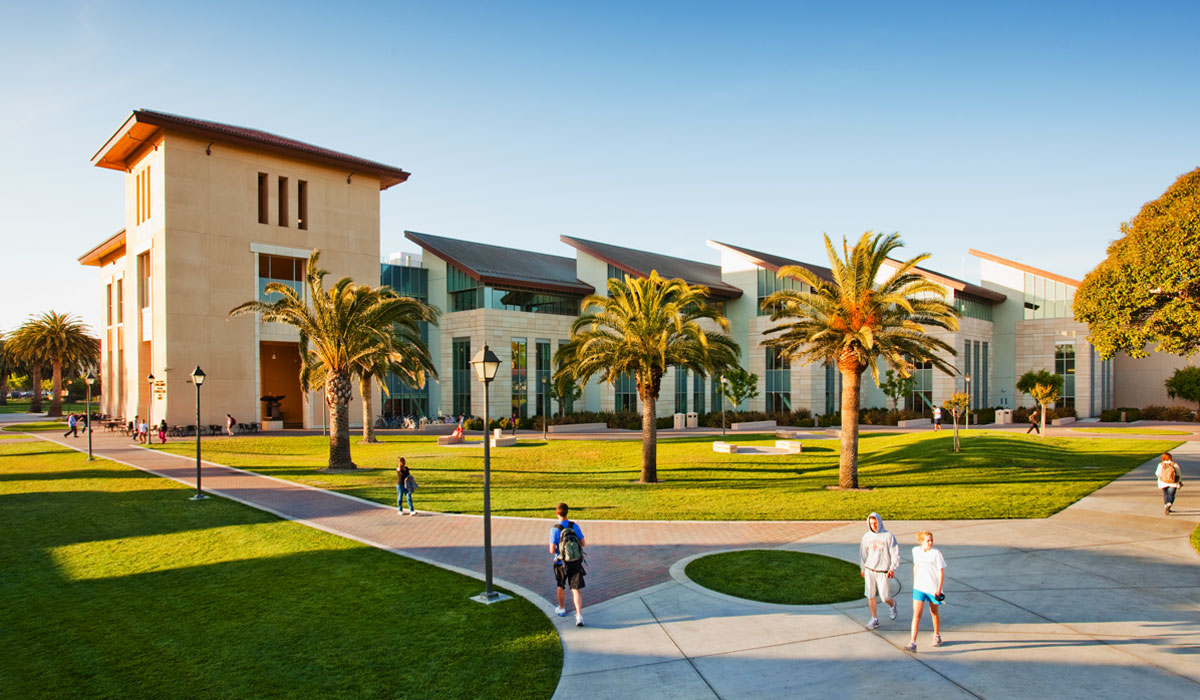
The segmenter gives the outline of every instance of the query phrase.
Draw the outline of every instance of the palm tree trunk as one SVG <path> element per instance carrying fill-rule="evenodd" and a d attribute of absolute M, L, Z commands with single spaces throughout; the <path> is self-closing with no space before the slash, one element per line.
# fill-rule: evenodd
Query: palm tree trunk
<path fill-rule="evenodd" d="M 348 375 L 330 377 L 329 384 L 328 402 L 331 414 L 330 429 L 330 441 L 328 469 L 352 469 L 357 468 L 351 458 L 349 431 L 349 399 L 351 391 L 351 382 Z"/>
<path fill-rule="evenodd" d="M 0 405 L 7 405 L 8 391 L 9 393 L 8 382 L 8 373 L 4 368 L 0 368 Z"/>
<path fill-rule="evenodd" d="M 858 422 L 862 375 L 862 371 L 849 370 L 839 367 L 843 377 L 843 385 L 841 415 L 841 447 L 839 465 L 839 487 L 845 489 L 855 489 L 859 487 L 857 468 L 859 429 Z"/>
<path fill-rule="evenodd" d="M 35 363 L 31 370 L 31 381 L 32 397 L 30 409 L 30 413 L 42 413 L 42 407 L 41 369 L 40 364 Z"/>
<path fill-rule="evenodd" d="M 642 427 L 642 466 L 641 483 L 657 483 L 656 462 L 656 404 L 657 396 L 643 396 Z"/>
<path fill-rule="evenodd" d="M 362 399 L 362 415 L 363 419 L 362 436 L 362 442 L 367 443 L 377 443 L 374 429 L 372 411 L 372 377 L 367 377 L 359 379 L 360 392 Z"/>
<path fill-rule="evenodd" d="M 62 382 L 62 364 L 61 360 L 55 360 L 52 364 L 52 390 L 50 410 L 47 413 L 47 417 L 62 417 L 62 398 L 61 394 Z"/>

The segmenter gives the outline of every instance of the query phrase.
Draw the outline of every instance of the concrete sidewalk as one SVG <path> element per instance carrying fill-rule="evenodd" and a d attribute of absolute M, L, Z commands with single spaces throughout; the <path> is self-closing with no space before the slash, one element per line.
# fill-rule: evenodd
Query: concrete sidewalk
<path fill-rule="evenodd" d="M 875 631 L 865 631 L 866 607 L 864 601 L 832 606 L 778 606 L 733 599 L 696 586 L 682 574 L 686 562 L 707 552 L 749 548 L 789 548 L 857 560 L 857 545 L 865 524 L 794 522 L 759 523 L 588 521 L 585 531 L 591 543 L 584 628 L 575 628 L 572 618 L 553 618 L 565 645 L 564 670 L 555 698 L 622 698 L 967 697 L 1195 697 L 1200 694 L 1200 560 L 1187 540 L 1200 515 L 1200 498 L 1183 488 L 1174 515 L 1164 518 L 1150 462 L 1048 520 L 888 522 L 907 558 L 916 530 L 931 529 L 948 562 L 942 648 L 931 649 L 926 618 L 917 655 L 900 649 L 908 641 L 910 567 L 902 569 L 901 617 Z M 204 489 L 293 520 L 479 578 L 482 567 L 482 525 L 479 517 L 436 514 L 402 519 L 388 506 L 205 462 Z M 492 521 L 498 581 L 549 611 L 553 587 L 545 544 L 551 520 L 504 517 Z M 96 454 L 189 484 L 195 472 L 192 460 L 141 448 L 122 437 L 94 434 Z M 1200 475 L 1200 446 L 1190 442 L 1174 452 L 1185 476 Z M 86 442 L 43 433 L 38 436 L 79 450 Z"/>

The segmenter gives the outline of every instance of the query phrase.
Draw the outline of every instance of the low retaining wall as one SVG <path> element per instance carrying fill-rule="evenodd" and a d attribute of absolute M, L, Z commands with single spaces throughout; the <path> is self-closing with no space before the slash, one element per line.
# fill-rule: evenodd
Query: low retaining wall
<path fill-rule="evenodd" d="M 1053 419 L 1050 423 L 1054 426 L 1064 425 L 1076 422 L 1077 419 L 1074 417 L 1064 417 L 1062 418 Z"/>
<path fill-rule="evenodd" d="M 730 428 L 734 430 L 775 430 L 777 427 L 777 422 L 774 420 L 766 420 L 768 421 L 736 422 L 730 424 Z"/>
<path fill-rule="evenodd" d="M 548 426 L 548 433 L 589 432 L 603 431 L 608 429 L 607 423 L 584 423 L 582 424 L 552 425 Z"/>
<path fill-rule="evenodd" d="M 918 427 L 931 425 L 932 423 L 931 419 L 925 418 L 918 419 L 899 420 L 896 427 L 903 428 Z"/>

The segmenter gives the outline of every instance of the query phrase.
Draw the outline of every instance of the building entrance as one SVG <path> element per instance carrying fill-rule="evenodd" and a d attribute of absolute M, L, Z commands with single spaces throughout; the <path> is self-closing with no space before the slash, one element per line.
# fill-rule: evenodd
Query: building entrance
<path fill-rule="evenodd" d="M 260 422 L 282 420 L 285 428 L 303 428 L 303 404 L 299 379 L 300 367 L 299 344 L 294 342 L 269 342 L 265 341 L 260 343 Z"/>

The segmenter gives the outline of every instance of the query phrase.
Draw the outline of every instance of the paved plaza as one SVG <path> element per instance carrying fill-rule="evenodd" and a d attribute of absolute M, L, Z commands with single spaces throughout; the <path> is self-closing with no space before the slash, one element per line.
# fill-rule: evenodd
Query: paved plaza
<path fill-rule="evenodd" d="M 888 522 L 906 558 L 918 530 L 931 529 L 948 562 L 942 648 L 931 648 L 927 615 L 915 655 L 901 649 L 908 639 L 910 567 L 903 567 L 900 619 L 867 632 L 865 601 L 821 606 L 784 606 L 746 602 L 699 588 L 682 574 L 687 561 L 705 553 L 740 548 L 781 548 L 820 553 L 855 561 L 863 523 L 797 522 L 664 522 L 586 521 L 589 567 L 584 628 L 576 628 L 571 618 L 556 618 L 566 653 L 557 698 L 1021 697 L 1086 698 L 1118 697 L 1189 698 L 1200 696 L 1200 560 L 1187 539 L 1200 517 L 1200 498 L 1183 488 L 1173 516 L 1163 516 L 1151 461 L 1051 518 L 1041 520 Z M 478 516 L 426 514 L 414 518 L 397 516 L 392 507 L 205 462 L 204 490 L 328 531 L 479 578 L 482 570 L 482 524 Z M 497 582 L 532 600 L 550 614 L 553 589 L 545 543 L 551 519 L 493 518 Z M 137 447 L 124 438 L 96 433 L 96 454 L 191 485 L 193 461 Z M 1200 474 L 1200 444 L 1189 441 L 1174 452 L 1185 476 Z M 39 436 L 79 450 L 84 442 L 45 432 Z"/>

